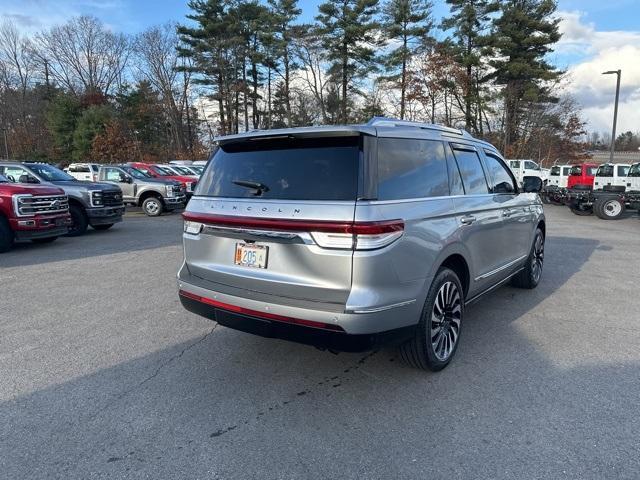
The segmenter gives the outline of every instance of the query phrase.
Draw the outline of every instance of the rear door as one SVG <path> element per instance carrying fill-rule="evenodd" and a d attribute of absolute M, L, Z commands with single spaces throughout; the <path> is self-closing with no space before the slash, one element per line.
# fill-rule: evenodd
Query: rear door
<path fill-rule="evenodd" d="M 322 303 L 345 304 L 351 287 L 352 241 L 339 232 L 353 223 L 359 180 L 359 167 L 362 149 L 360 135 L 352 133 L 344 136 L 300 137 L 287 136 L 264 138 L 257 137 L 222 144 L 212 157 L 187 208 L 184 241 L 186 265 L 192 275 L 206 281 L 212 290 L 245 295 L 261 294 Z"/>
<path fill-rule="evenodd" d="M 514 247 L 504 228 L 504 212 L 511 208 L 511 198 L 507 195 L 491 194 L 479 152 L 474 146 L 466 144 L 451 144 L 465 191 L 464 195 L 453 197 L 458 217 L 460 237 L 470 253 L 472 268 L 472 293 L 476 293 L 494 284 L 504 276 L 514 256 Z"/>

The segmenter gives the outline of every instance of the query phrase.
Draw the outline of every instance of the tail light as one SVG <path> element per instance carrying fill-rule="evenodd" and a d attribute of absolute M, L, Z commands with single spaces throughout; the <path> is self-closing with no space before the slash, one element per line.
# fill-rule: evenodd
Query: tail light
<path fill-rule="evenodd" d="M 404 222 L 400 220 L 395 220 L 375 222 L 338 222 L 318 220 L 295 220 L 213 215 L 190 212 L 183 212 L 183 217 L 185 221 L 184 232 L 195 234 L 199 233 L 204 225 L 224 226 L 229 228 L 297 232 L 309 232 L 316 244 L 322 248 L 335 249 L 372 250 L 385 247 L 401 237 L 404 231 Z"/>
<path fill-rule="evenodd" d="M 400 220 L 392 220 L 394 221 L 374 222 L 355 222 L 346 226 L 346 228 L 335 231 L 315 231 L 311 230 L 310 233 L 316 243 L 323 248 L 370 250 L 381 248 L 390 244 L 402 236 L 404 229 L 404 223 Z"/>

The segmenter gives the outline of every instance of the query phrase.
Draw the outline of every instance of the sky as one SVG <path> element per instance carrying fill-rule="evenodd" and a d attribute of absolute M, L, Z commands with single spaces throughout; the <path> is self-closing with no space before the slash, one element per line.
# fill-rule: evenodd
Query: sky
<path fill-rule="evenodd" d="M 563 37 L 549 58 L 552 63 L 568 73 L 567 89 L 576 99 L 583 109 L 583 117 L 588 123 L 587 129 L 594 131 L 609 131 L 611 127 L 615 89 L 615 75 L 603 76 L 602 71 L 622 69 L 622 78 L 618 124 L 618 131 L 640 131 L 640 0 L 559 0 L 557 14 L 561 19 L 560 27 Z M 186 0 L 0 0 L 0 20 L 8 18 L 26 31 L 34 32 L 55 24 L 63 23 L 73 16 L 83 14 L 91 14 L 97 17 L 113 30 L 128 33 L 137 33 L 150 26 L 170 22 L 182 22 L 189 11 Z M 299 0 L 303 12 L 301 20 L 309 22 L 313 20 L 320 0 Z M 448 11 L 444 0 L 434 0 L 434 18 L 441 19 Z"/>

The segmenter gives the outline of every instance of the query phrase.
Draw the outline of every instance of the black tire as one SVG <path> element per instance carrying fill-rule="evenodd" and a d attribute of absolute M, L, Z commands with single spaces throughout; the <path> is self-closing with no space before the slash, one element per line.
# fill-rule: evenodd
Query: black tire
<path fill-rule="evenodd" d="M 100 231 L 104 231 L 109 229 L 115 224 L 103 224 L 99 225 L 92 225 L 92 227 L 96 230 Z"/>
<path fill-rule="evenodd" d="M 424 370 L 439 371 L 446 367 L 455 355 L 459 342 L 464 311 L 464 292 L 460 281 L 455 272 L 446 268 L 441 268 L 436 275 L 430 287 L 422 312 L 421 318 L 416 328 L 415 336 L 399 347 L 401 358 L 410 366 Z"/>
<path fill-rule="evenodd" d="M 607 220 L 616 220 L 621 218 L 625 214 L 626 208 L 625 202 L 618 197 L 606 197 L 602 198 L 598 198 L 594 203 L 594 212 L 600 219 Z"/>
<path fill-rule="evenodd" d="M 544 250 L 545 238 L 542 230 L 538 227 L 535 234 L 533 243 L 530 252 L 523 270 L 513 277 L 511 282 L 513 286 L 519 288 L 532 289 L 536 287 L 539 283 L 542 273 L 544 258 Z"/>
<path fill-rule="evenodd" d="M 8 222 L 4 217 L 0 216 L 0 253 L 4 253 L 11 249 L 14 241 L 14 233 L 10 227 Z"/>
<path fill-rule="evenodd" d="M 626 187 L 622 185 L 606 185 L 603 187 L 603 191 L 610 192 L 620 193 L 624 193 L 626 191 Z"/>
<path fill-rule="evenodd" d="M 72 220 L 72 224 L 68 233 L 64 236 L 71 237 L 75 237 L 80 236 L 85 234 L 89 225 L 87 216 L 83 208 L 77 205 L 70 205 L 69 210 Z"/>
<path fill-rule="evenodd" d="M 32 238 L 31 242 L 37 244 L 46 244 L 51 243 L 57 239 L 59 237 L 55 236 L 52 236 L 54 237 L 50 237 L 33 239 Z"/>
<path fill-rule="evenodd" d="M 143 211 L 146 215 L 151 217 L 160 216 L 163 212 L 164 208 L 164 204 L 162 200 L 158 197 L 154 196 L 150 196 L 143 201 L 141 206 Z"/>
<path fill-rule="evenodd" d="M 580 216 L 588 216 L 593 214 L 593 210 L 592 206 L 585 206 L 584 204 L 580 204 L 576 202 L 572 202 L 569 206 L 570 209 L 573 214 Z"/>

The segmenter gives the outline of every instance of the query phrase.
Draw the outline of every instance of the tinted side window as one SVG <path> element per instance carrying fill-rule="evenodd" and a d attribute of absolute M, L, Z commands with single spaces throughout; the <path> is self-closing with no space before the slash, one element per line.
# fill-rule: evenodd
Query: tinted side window
<path fill-rule="evenodd" d="M 107 181 L 119 182 L 121 178 L 122 175 L 119 169 L 113 168 L 106 168 L 105 171 L 105 177 Z"/>
<path fill-rule="evenodd" d="M 391 200 L 443 196 L 449 195 L 447 164 L 443 142 L 411 139 L 380 138 L 378 142 L 378 200 Z"/>
<path fill-rule="evenodd" d="M 463 182 L 466 194 L 485 194 L 489 193 L 488 187 L 484 172 L 478 154 L 474 151 L 456 149 L 454 148 L 455 157 L 459 167 Z"/>
<path fill-rule="evenodd" d="M 531 161 L 525 161 L 525 167 L 526 169 L 539 170 L 540 168 L 537 164 Z"/>
<path fill-rule="evenodd" d="M 619 176 L 626 176 L 628 172 L 630 167 L 626 166 L 618 166 L 618 171 L 617 169 L 618 175 Z"/>
<path fill-rule="evenodd" d="M 486 164 L 489 171 L 490 183 L 490 191 L 493 193 L 506 193 L 510 194 L 515 193 L 515 186 L 512 178 L 500 159 L 493 155 L 486 153 Z"/>
<path fill-rule="evenodd" d="M 447 161 L 449 174 L 450 190 L 450 195 L 464 195 L 465 193 L 459 168 L 455 159 L 450 145 L 447 145 Z"/>
<path fill-rule="evenodd" d="M 562 173 L 564 176 L 568 176 L 570 172 L 571 168 L 572 167 L 564 167 Z"/>

